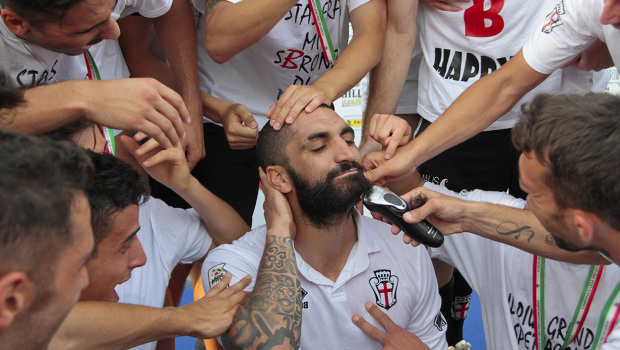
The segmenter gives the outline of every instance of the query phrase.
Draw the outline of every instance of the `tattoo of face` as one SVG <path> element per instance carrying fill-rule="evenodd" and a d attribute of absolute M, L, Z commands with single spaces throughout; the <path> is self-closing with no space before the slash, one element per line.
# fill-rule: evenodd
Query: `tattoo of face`
<path fill-rule="evenodd" d="M 300 346 L 302 307 L 301 285 L 298 276 L 295 254 L 290 237 L 280 237 L 272 235 L 267 237 L 267 243 L 261 260 L 254 290 L 242 303 L 238 309 L 225 341 L 230 348 L 240 349 L 253 348 L 272 348 L 279 345 L 289 345 L 296 349 Z"/>
<path fill-rule="evenodd" d="M 499 224 L 496 229 L 497 233 L 504 236 L 514 235 L 514 240 L 519 240 L 522 233 L 530 236 L 526 238 L 529 243 L 535 235 L 535 233 L 530 226 L 520 226 L 512 221 L 506 221 Z"/>
<path fill-rule="evenodd" d="M 552 235 L 547 235 L 545 238 L 545 242 L 550 245 L 556 245 L 556 242 Z"/>
<path fill-rule="evenodd" d="M 205 17 L 209 15 L 217 4 L 222 0 L 206 0 L 205 11 Z"/>

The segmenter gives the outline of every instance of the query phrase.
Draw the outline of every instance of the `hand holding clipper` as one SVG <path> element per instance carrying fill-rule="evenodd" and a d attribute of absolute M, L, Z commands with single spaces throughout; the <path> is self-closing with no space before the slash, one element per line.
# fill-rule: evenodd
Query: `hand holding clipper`
<path fill-rule="evenodd" d="M 421 243 L 431 247 L 436 248 L 443 244 L 444 238 L 440 232 L 426 220 L 413 224 L 407 223 L 402 219 L 403 214 L 413 209 L 407 202 L 388 189 L 374 185 L 371 189 L 364 194 L 362 198 L 364 206 L 370 210 L 383 216 L 395 224 L 406 234 L 413 239 Z"/>

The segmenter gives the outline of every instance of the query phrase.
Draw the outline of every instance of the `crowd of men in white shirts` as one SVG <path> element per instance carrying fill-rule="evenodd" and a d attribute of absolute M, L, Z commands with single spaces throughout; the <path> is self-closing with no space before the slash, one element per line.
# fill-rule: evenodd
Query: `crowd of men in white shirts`
<path fill-rule="evenodd" d="M 480 298 L 487 349 L 620 349 L 620 166 L 620 97 L 602 93 L 610 77 L 600 70 L 620 65 L 620 0 L 570 0 L 518 2 L 510 0 L 324 0 L 268 2 L 257 0 L 0 0 L 0 349 L 172 349 L 174 336 L 192 336 L 209 349 L 303 348 L 348 349 L 470 349 L 450 310 L 453 268 Z M 440 248 L 426 248 L 381 218 L 364 216 L 359 197 L 374 185 L 389 187 L 415 208 L 402 217 L 409 224 L 427 219 L 447 237 Z M 354 131 L 333 109 L 333 102 L 371 72 L 361 145 L 356 145 Z M 176 299 L 189 272 L 179 264 L 194 264 L 197 287 L 205 295 L 181 307 Z M 251 226 L 260 183 L 266 226 Z"/>

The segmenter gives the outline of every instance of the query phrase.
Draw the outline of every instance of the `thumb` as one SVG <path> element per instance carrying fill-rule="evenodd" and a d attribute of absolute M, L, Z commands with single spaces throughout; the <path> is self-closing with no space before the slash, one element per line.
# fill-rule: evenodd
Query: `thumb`
<path fill-rule="evenodd" d="M 236 112 L 235 112 L 240 118 L 245 125 L 249 127 L 254 129 L 258 128 L 258 124 L 254 118 L 252 113 L 243 105 L 240 105 Z"/>
<path fill-rule="evenodd" d="M 380 165 L 380 166 L 371 170 L 365 172 L 364 175 L 369 182 L 374 183 L 380 186 L 382 186 L 387 182 L 384 178 L 385 169 L 385 165 Z"/>

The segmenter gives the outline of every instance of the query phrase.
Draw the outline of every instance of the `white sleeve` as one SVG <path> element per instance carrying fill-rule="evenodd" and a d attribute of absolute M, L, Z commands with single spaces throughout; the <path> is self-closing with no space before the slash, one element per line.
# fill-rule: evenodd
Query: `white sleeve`
<path fill-rule="evenodd" d="M 170 207 L 162 201 L 156 198 L 150 198 L 147 202 L 142 205 L 146 210 L 148 207 L 148 215 L 146 224 L 150 224 L 156 246 L 166 266 L 176 266 L 179 262 L 184 263 L 191 263 L 200 259 L 205 256 L 211 245 L 212 241 L 199 215 L 192 209 L 187 210 Z"/>
<path fill-rule="evenodd" d="M 234 284 L 246 275 L 250 275 L 252 279 L 251 283 L 244 289 L 250 293 L 254 287 L 259 265 L 264 249 L 264 240 L 253 241 L 252 238 L 261 238 L 265 236 L 266 229 L 262 231 L 260 228 L 251 231 L 231 244 L 224 244 L 217 247 L 208 254 L 203 264 L 201 276 L 202 276 L 204 290 L 207 292 L 221 279 L 226 272 L 230 272 L 232 276 L 230 284 Z"/>
<path fill-rule="evenodd" d="M 373 0 L 347 0 L 347 9 L 349 13 L 360 6 L 361 6 Z"/>
<path fill-rule="evenodd" d="M 172 5 L 172 0 L 119 0 L 113 12 L 112 16 L 117 19 L 125 17 L 133 13 L 138 13 L 144 17 L 151 18 L 160 17 L 169 11 Z"/>
<path fill-rule="evenodd" d="M 559 0 L 539 27 L 529 38 L 523 46 L 523 55 L 528 65 L 541 74 L 550 74 L 563 66 L 594 42 L 597 36 L 592 30 L 592 26 L 597 24 L 600 13 L 595 14 L 597 6 L 594 6 L 594 1 L 582 0 Z"/>
<path fill-rule="evenodd" d="M 419 254 L 419 265 L 420 271 L 427 271 L 418 282 L 420 295 L 417 296 L 418 302 L 417 306 L 411 316 L 407 331 L 413 333 L 425 344 L 431 349 L 436 350 L 445 350 L 448 346 L 445 338 L 446 322 L 440 311 L 441 305 L 441 298 L 438 292 L 438 287 L 436 279 L 433 273 L 433 266 L 427 253 Z"/>

